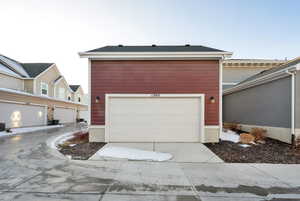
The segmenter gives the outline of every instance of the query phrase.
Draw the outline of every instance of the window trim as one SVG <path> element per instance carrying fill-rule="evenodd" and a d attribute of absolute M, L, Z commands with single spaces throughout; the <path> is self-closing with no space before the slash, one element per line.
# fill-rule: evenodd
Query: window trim
<path fill-rule="evenodd" d="M 40 92 L 42 96 L 49 96 L 49 88 L 48 83 L 42 82 L 41 81 L 40 88 Z M 47 94 L 45 94 L 43 93 L 43 89 L 46 90 L 47 92 Z M 44 89 L 43 85 L 44 86 L 45 86 L 46 89 Z"/>

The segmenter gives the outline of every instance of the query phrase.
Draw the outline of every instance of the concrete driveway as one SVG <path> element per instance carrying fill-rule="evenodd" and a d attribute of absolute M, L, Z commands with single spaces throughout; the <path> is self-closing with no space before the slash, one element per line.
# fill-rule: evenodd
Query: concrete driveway
<path fill-rule="evenodd" d="M 205 162 L 214 163 L 219 163 L 224 161 L 221 159 L 216 155 L 209 149 L 204 145 L 201 143 L 158 143 L 152 142 L 154 143 L 110 143 L 105 145 L 105 147 L 110 147 L 108 146 L 117 147 L 121 147 L 132 148 L 141 150 L 168 153 L 172 154 L 173 158 L 167 162 L 192 162 L 207 163 Z M 97 153 L 91 157 L 90 160 L 108 160 L 97 155 Z M 120 160 L 117 158 L 113 158 L 115 159 L 109 159 L 112 160 Z"/>
<path fill-rule="evenodd" d="M 66 201 L 71 200 L 84 201 L 136 201 L 145 200 L 160 201 L 164 200 L 173 201 L 217 200 L 228 201 L 240 200 L 244 201 L 271 200 L 300 200 L 300 165 L 239 164 L 215 163 L 153 162 L 115 161 L 70 161 L 52 155 L 45 142 L 50 137 L 58 136 L 66 132 L 77 130 L 75 126 L 49 131 L 33 133 L 19 136 L 0 138 L 0 200 L 11 201 L 37 201 L 41 200 L 52 201 Z"/>

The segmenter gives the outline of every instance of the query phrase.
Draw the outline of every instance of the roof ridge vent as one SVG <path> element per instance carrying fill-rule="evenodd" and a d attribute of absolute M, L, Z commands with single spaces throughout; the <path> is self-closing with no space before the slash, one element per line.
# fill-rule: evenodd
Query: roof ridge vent
<path fill-rule="evenodd" d="M 123 45 L 121 44 L 119 44 L 118 47 L 123 47 Z"/>
<path fill-rule="evenodd" d="M 185 44 L 186 47 L 190 47 L 192 45 L 188 44 Z"/>
<path fill-rule="evenodd" d="M 152 44 L 152 47 L 156 47 L 157 45 L 156 44 Z"/>

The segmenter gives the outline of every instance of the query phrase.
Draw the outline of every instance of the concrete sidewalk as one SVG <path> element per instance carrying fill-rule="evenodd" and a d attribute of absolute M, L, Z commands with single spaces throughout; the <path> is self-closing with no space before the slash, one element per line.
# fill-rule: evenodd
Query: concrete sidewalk
<path fill-rule="evenodd" d="M 116 147 L 122 147 L 138 149 L 148 151 L 153 151 L 158 152 L 169 153 L 173 155 L 172 159 L 168 162 L 192 162 L 215 163 L 219 163 L 224 161 L 221 159 L 210 150 L 206 146 L 201 143 L 110 143 L 104 146 L 109 148 L 109 146 Z M 123 160 L 125 159 L 113 158 L 108 159 L 101 157 L 96 153 L 88 160 Z"/>

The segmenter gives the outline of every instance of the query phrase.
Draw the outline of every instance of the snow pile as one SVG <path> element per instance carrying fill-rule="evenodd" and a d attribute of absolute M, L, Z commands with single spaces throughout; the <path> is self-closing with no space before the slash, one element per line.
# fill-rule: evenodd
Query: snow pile
<path fill-rule="evenodd" d="M 230 141 L 236 143 L 238 143 L 240 141 L 240 137 L 236 132 L 229 130 L 225 131 L 223 131 L 220 135 L 220 139 L 223 141 Z"/>
<path fill-rule="evenodd" d="M 63 125 L 55 125 L 53 126 L 49 126 L 33 127 L 16 128 L 12 128 L 11 131 L 12 132 L 8 132 L 4 131 L 0 132 L 0 137 L 7 136 L 15 135 L 20 134 L 31 132 L 33 132 L 37 131 L 50 129 L 54 128 L 63 127 Z"/>
<path fill-rule="evenodd" d="M 172 155 L 168 153 L 163 153 L 150 151 L 146 151 L 137 149 L 123 147 L 105 146 L 97 152 L 97 155 L 101 157 L 118 158 L 126 159 L 131 160 L 137 160 L 156 161 L 163 161 L 170 160 L 172 157 Z"/>
<path fill-rule="evenodd" d="M 251 145 L 247 144 L 241 144 L 238 146 L 245 148 L 251 147 Z"/>

